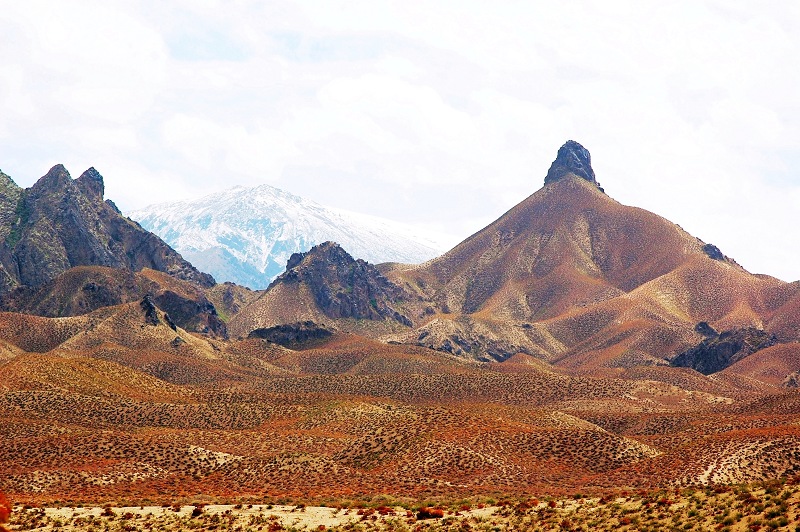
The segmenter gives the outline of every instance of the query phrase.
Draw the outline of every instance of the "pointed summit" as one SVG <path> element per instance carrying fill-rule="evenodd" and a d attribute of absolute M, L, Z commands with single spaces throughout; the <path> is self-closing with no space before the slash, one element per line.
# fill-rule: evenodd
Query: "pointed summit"
<path fill-rule="evenodd" d="M 567 175 L 572 174 L 593 183 L 602 190 L 595 178 L 595 174 L 591 166 L 591 156 L 588 150 L 579 143 L 569 139 L 558 151 L 556 159 L 552 164 L 545 178 L 545 185 L 555 182 Z"/>
<path fill-rule="evenodd" d="M 96 201 L 102 201 L 104 193 L 104 183 L 102 175 L 93 167 L 89 167 L 76 181 L 76 184 L 87 197 Z"/>
<path fill-rule="evenodd" d="M 72 181 L 72 179 L 66 168 L 61 164 L 56 164 L 42 177 L 34 184 L 31 190 L 35 192 L 40 192 L 43 190 L 62 190 L 69 186 Z"/>

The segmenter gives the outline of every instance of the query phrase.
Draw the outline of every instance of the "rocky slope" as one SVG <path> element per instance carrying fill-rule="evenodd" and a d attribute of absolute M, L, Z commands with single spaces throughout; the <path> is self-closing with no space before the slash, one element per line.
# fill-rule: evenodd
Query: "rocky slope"
<path fill-rule="evenodd" d="M 275 279 L 262 295 L 244 308 L 230 322 L 231 333 L 238 336 L 245 336 L 255 329 L 310 320 L 319 323 L 339 322 L 340 326 L 346 330 L 353 330 L 353 323 L 373 322 L 388 323 L 405 328 L 412 326 L 412 320 L 403 313 L 403 303 L 412 297 L 399 287 L 389 281 L 372 265 L 360 259 L 355 259 L 336 243 L 325 242 L 304 253 L 293 254 L 287 263 L 285 272 Z"/>
<path fill-rule="evenodd" d="M 238 187 L 192 201 L 153 205 L 128 214 L 147 229 L 157 234 L 199 268 L 212 274 L 220 281 L 230 281 L 256 289 L 265 289 L 275 277 L 284 271 L 286 262 L 293 253 L 306 251 L 313 246 L 326 241 L 336 241 L 356 257 L 375 263 L 386 262 L 419 263 L 434 257 L 440 252 L 438 245 L 407 228 L 385 220 L 332 209 L 267 185 L 251 188 Z"/>
<path fill-rule="evenodd" d="M 38 288 L 75 266 L 104 266 L 138 271 L 144 268 L 150 268 L 205 287 L 215 285 L 212 277 L 197 270 L 159 238 L 123 216 L 110 201 L 103 201 L 104 186 L 102 177 L 93 167 L 74 180 L 62 165 L 56 165 L 30 188 L 23 190 L 3 174 L 0 178 L 0 294 L 19 286 Z"/>
<path fill-rule="evenodd" d="M 777 343 L 777 339 L 763 330 L 752 327 L 746 327 L 717 333 L 711 329 L 703 335 L 708 337 L 696 346 L 680 354 L 672 360 L 672 365 L 679 367 L 690 367 L 706 375 L 720 371 L 756 352 L 773 346 Z"/>

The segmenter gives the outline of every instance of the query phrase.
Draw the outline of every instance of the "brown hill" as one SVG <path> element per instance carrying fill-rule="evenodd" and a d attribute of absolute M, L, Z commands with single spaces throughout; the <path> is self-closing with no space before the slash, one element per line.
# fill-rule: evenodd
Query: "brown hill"
<path fill-rule="evenodd" d="M 800 281 L 796 281 L 785 286 L 783 289 L 787 292 L 791 294 L 781 306 L 771 313 L 768 320 L 765 325 L 765 329 L 777 336 L 780 341 L 785 342 L 800 340 Z"/>
<path fill-rule="evenodd" d="M 444 255 L 409 272 L 410 281 L 422 282 L 442 307 L 454 312 L 471 314 L 487 311 L 518 320 L 539 320 L 553 317 L 578 306 L 584 306 L 617 296 L 676 269 L 691 257 L 701 257 L 708 262 L 712 261 L 702 250 L 704 244 L 663 218 L 641 209 L 623 206 L 607 196 L 591 183 L 576 176 L 567 176 L 539 190 L 485 229 L 472 236 Z"/>
<path fill-rule="evenodd" d="M 146 268 L 136 273 L 127 269 L 98 266 L 79 266 L 70 269 L 36 288 L 25 286 L 18 287 L 0 298 L 1 310 L 50 317 L 66 317 L 87 314 L 97 309 L 140 300 L 148 294 L 157 306 L 168 313 L 171 319 L 180 327 L 195 332 L 211 333 L 223 337 L 227 334 L 225 324 L 217 315 L 215 307 L 205 296 L 204 290 L 196 284 L 173 277 L 165 273 Z"/>
<path fill-rule="evenodd" d="M 667 220 L 645 210 L 622 205 L 606 195 L 594 179 L 586 150 L 572 141 L 560 149 L 544 187 L 485 228 L 440 257 L 419 266 L 388 268 L 387 277 L 408 290 L 434 302 L 441 311 L 416 331 L 394 339 L 417 343 L 471 357 L 500 360 L 521 351 L 576 369 L 662 363 L 703 339 L 693 329 L 698 322 L 707 321 L 720 330 L 751 326 L 761 328 L 772 318 L 775 327 L 791 338 L 799 314 L 791 312 L 791 301 L 800 300 L 797 287 L 767 276 L 751 275 L 712 245 L 704 243 Z"/>
<path fill-rule="evenodd" d="M 795 342 L 773 346 L 754 353 L 730 366 L 723 371 L 726 374 L 742 376 L 760 381 L 776 387 L 790 387 L 795 388 L 800 387 L 800 343 Z"/>

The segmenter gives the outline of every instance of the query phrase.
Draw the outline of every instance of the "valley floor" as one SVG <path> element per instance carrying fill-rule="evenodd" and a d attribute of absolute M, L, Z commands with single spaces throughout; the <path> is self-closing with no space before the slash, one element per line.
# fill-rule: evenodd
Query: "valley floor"
<path fill-rule="evenodd" d="M 501 372 L 483 368 L 472 372 L 425 375 L 338 375 L 274 378 L 237 383 L 177 386 L 139 375 L 139 382 L 125 381 L 127 388 L 92 389 L 74 385 L 55 388 L 20 380 L 16 390 L 1 392 L 0 489 L 17 503 L 41 506 L 96 505 L 111 501 L 149 501 L 161 505 L 205 493 L 208 497 L 316 503 L 384 494 L 403 500 L 513 495 L 519 497 L 581 493 L 600 494 L 612 489 L 647 490 L 755 482 L 800 474 L 800 395 L 796 392 L 737 394 L 718 383 L 693 383 L 694 390 L 655 380 L 594 379 L 541 372 Z M 80 361 L 47 357 L 47 374 L 67 379 L 67 369 Z"/>

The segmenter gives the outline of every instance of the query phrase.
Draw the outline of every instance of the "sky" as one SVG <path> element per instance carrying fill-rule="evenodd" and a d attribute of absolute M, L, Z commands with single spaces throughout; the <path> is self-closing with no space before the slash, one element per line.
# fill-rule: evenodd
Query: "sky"
<path fill-rule="evenodd" d="M 410 223 L 452 245 L 488 224 L 540 187 L 559 146 L 571 138 L 588 148 L 598 180 L 613 199 L 655 212 L 722 250 L 751 272 L 769 274 L 788 281 L 800 280 L 800 49 L 800 1 L 560 1 L 273 1 L 151 0 L 124 2 L 0 0 L 0 168 L 22 186 L 30 186 L 54 164 L 63 163 L 75 178 L 92 165 L 105 177 L 106 194 L 125 212 L 154 203 L 193 198 L 237 185 L 250 186 L 266 183 L 326 205 Z"/>

